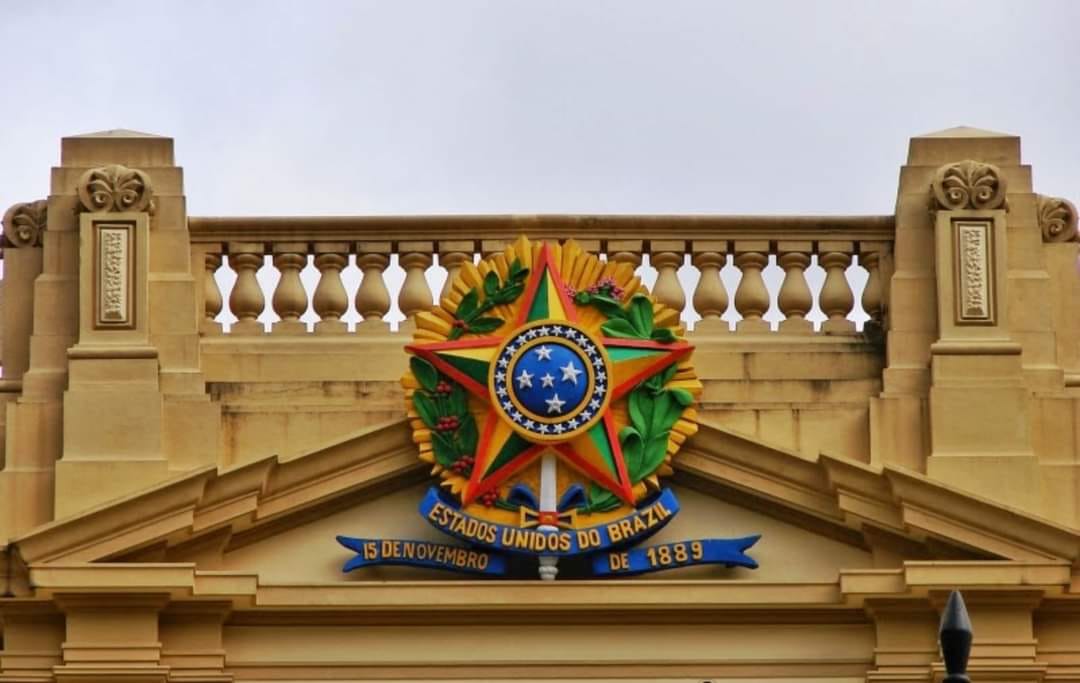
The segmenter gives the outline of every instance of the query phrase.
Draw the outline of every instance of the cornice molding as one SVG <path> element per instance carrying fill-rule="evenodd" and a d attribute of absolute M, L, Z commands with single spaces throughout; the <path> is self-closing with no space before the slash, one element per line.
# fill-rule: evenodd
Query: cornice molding
<path fill-rule="evenodd" d="M 414 454 L 408 423 L 403 420 L 357 432 L 333 445 L 283 462 L 273 457 L 221 472 L 209 466 L 140 493 L 65 520 L 56 521 L 12 541 L 25 564 L 36 564 L 107 561 L 155 544 L 172 547 L 225 533 L 231 548 L 262 538 L 341 506 L 342 502 L 412 484 L 424 468 Z M 862 535 L 868 547 L 881 530 L 914 543 L 946 543 L 964 552 L 989 559 L 1074 562 L 1080 555 L 1080 534 L 1068 528 L 943 485 L 923 475 L 893 467 L 882 468 L 825 455 L 812 459 L 706 423 L 688 443 L 674 465 L 685 476 L 716 484 L 779 507 L 814 525 Z"/>

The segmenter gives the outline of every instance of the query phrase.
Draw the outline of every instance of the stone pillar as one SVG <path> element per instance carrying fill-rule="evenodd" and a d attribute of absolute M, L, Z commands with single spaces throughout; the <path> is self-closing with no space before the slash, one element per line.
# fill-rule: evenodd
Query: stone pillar
<path fill-rule="evenodd" d="M 1026 211 L 1016 214 L 1014 206 L 1030 193 L 1030 169 L 1020 164 L 1019 137 L 966 128 L 956 128 L 911 139 L 907 166 L 902 167 L 896 211 L 896 236 L 891 276 L 886 289 L 888 317 L 887 365 L 881 397 L 872 401 L 872 461 L 923 471 L 975 492 L 997 496 L 979 476 L 998 464 L 1016 468 L 1017 480 L 997 472 L 993 481 L 1014 483 L 1000 499 L 1030 509 L 1037 491 L 1023 389 L 1048 381 L 1047 362 L 1038 334 L 1016 334 L 1017 318 L 1029 327 L 1033 313 L 1021 312 L 1016 289 L 1031 290 L 1018 280 L 1037 279 L 1037 267 L 1028 255 L 1030 238 L 1017 235 L 1012 223 L 1025 224 Z M 966 313 L 958 309 L 984 286 L 987 298 Z M 993 459 L 968 462 L 977 452 Z M 963 288 L 956 287 L 957 277 L 969 278 Z M 1030 239 L 1039 240 L 1037 227 Z"/>
<path fill-rule="evenodd" d="M 63 394 L 63 454 L 56 466 L 55 515 L 60 518 L 147 487 L 177 472 L 216 462 L 220 409 L 210 402 L 199 367 L 200 279 L 193 277 L 182 184 L 182 171 L 173 164 L 172 139 L 122 131 L 63 139 L 62 166 L 53 172 L 53 193 L 73 193 L 78 199 L 70 228 L 79 232 L 75 250 L 68 255 L 78 272 L 78 309 L 69 316 L 76 323 L 74 345 L 68 348 L 67 390 Z"/>

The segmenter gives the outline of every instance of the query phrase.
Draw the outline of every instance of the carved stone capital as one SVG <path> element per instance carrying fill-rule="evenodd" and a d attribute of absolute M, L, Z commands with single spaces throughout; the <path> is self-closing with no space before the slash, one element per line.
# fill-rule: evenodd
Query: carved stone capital
<path fill-rule="evenodd" d="M 971 160 L 966 160 L 941 166 L 936 172 L 932 184 L 933 208 L 944 210 L 962 210 L 966 209 L 987 210 L 1005 208 L 1006 190 L 1006 181 L 996 166 Z"/>
<path fill-rule="evenodd" d="M 38 201 L 14 204 L 5 214 L 2 221 L 3 225 L 4 246 L 20 247 L 32 247 L 41 246 L 43 233 L 46 228 L 47 220 L 47 200 L 39 200 Z"/>
<path fill-rule="evenodd" d="M 1044 242 L 1061 242 L 1080 241 L 1078 234 L 1078 215 L 1076 206 L 1067 199 L 1041 195 L 1037 195 L 1037 204 L 1038 220 Z"/>
<path fill-rule="evenodd" d="M 133 212 L 153 212 L 153 190 L 150 178 L 144 171 L 114 164 L 89 170 L 81 176 L 78 186 L 78 195 L 84 210 L 91 212 L 128 211 Z"/>

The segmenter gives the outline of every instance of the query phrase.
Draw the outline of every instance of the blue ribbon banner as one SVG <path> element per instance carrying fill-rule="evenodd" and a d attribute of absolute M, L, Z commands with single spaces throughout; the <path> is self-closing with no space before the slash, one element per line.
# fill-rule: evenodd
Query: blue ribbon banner
<path fill-rule="evenodd" d="M 473 517 L 442 498 L 438 489 L 433 487 L 428 492 L 420 504 L 419 513 L 439 530 L 476 546 L 493 550 L 520 554 L 566 556 L 596 553 L 600 551 L 632 545 L 654 534 L 666 525 L 679 511 L 678 501 L 671 489 L 664 489 L 659 496 L 624 517 L 600 525 L 579 529 L 560 529 L 551 531 L 503 525 Z"/>
<path fill-rule="evenodd" d="M 342 571 L 347 572 L 362 567 L 381 565 L 399 565 L 423 567 L 491 576 L 504 576 L 507 568 L 506 558 L 499 554 L 481 550 L 416 540 L 367 539 L 337 536 L 338 543 L 358 553 L 344 565 Z"/>
<path fill-rule="evenodd" d="M 613 576 L 627 576 L 688 566 L 708 564 L 723 564 L 729 567 L 737 566 L 755 569 L 759 566 L 754 559 L 743 552 L 756 543 L 760 534 L 736 539 L 705 539 L 681 541 L 622 551 L 601 553 L 593 557 L 592 565 L 593 575 L 598 577 Z"/>

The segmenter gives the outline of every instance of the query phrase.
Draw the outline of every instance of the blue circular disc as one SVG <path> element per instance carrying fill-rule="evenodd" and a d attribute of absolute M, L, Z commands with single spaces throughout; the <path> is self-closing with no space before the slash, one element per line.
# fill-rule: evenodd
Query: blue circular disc
<path fill-rule="evenodd" d="M 551 418 L 569 414 L 575 411 L 585 399 L 588 384 L 587 361 L 583 358 L 580 350 L 561 341 L 553 340 L 532 348 L 521 354 L 512 367 L 509 378 L 511 390 L 521 405 L 535 415 Z"/>

